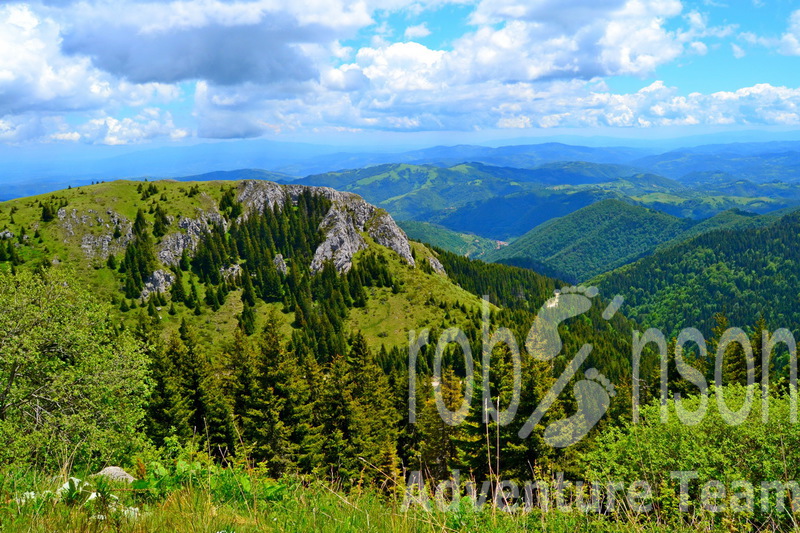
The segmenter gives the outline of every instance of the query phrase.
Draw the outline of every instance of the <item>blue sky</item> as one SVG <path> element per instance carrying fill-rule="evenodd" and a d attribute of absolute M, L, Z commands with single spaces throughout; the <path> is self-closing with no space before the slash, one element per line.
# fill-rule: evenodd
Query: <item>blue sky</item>
<path fill-rule="evenodd" d="M 132 145 L 187 143 L 218 139 L 263 138 L 321 143 L 401 143 L 408 138 L 431 144 L 555 135 L 604 135 L 639 138 L 744 130 L 795 131 L 800 123 L 800 3 L 787 0 L 355 0 L 186 0 L 171 2 L 136 0 L 41 0 L 0 3 L 0 144 L 41 146 Z"/>

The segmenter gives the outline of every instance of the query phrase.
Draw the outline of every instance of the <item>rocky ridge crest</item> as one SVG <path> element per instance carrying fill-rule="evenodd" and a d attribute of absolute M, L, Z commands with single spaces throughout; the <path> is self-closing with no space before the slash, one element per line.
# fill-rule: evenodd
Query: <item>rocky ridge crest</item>
<path fill-rule="evenodd" d="M 359 251 L 367 248 L 367 243 L 361 233 L 365 233 L 377 243 L 394 251 L 409 265 L 416 266 L 407 237 L 387 212 L 368 203 L 356 194 L 338 191 L 327 187 L 311 187 L 299 185 L 282 185 L 265 181 L 243 181 L 240 186 L 238 198 L 245 210 L 242 216 L 246 217 L 250 212 L 283 203 L 288 199 L 294 202 L 302 192 L 311 189 L 317 194 L 321 194 L 332 202 L 331 208 L 322 221 L 320 227 L 326 237 L 317 249 L 311 265 L 312 270 L 316 272 L 322 269 L 325 262 L 331 260 L 339 272 L 348 272 L 352 266 L 352 258 Z"/>

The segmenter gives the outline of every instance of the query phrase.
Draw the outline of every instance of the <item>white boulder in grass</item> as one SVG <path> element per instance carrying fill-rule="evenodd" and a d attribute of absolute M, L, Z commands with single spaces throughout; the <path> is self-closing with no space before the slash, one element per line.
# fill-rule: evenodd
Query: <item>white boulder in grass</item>
<path fill-rule="evenodd" d="M 120 467 L 110 466 L 103 469 L 99 472 L 93 475 L 96 476 L 102 476 L 107 478 L 113 481 L 123 481 L 129 483 L 131 483 L 136 480 L 135 478 Z"/>

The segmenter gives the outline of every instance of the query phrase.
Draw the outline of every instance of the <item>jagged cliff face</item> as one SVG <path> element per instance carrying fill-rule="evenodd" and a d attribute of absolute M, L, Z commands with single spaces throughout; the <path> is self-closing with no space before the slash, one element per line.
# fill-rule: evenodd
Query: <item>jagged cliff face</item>
<path fill-rule="evenodd" d="M 280 185 L 272 182 L 256 181 L 246 181 L 241 183 L 239 190 L 239 200 L 245 208 L 245 216 L 251 210 L 260 210 L 285 202 L 287 198 L 295 201 L 302 192 L 310 189 L 316 194 L 322 195 L 332 202 L 332 206 L 319 226 L 326 238 L 317 249 L 310 268 L 315 271 L 320 271 L 326 261 L 332 261 L 339 272 L 346 272 L 351 268 L 354 255 L 368 246 L 365 235 L 372 239 L 377 243 L 394 251 L 409 265 L 416 266 L 407 237 L 387 212 L 368 203 L 359 196 L 352 193 L 337 191 L 331 188 L 294 185 Z"/>
<path fill-rule="evenodd" d="M 212 225 L 220 225 L 227 229 L 227 223 L 222 215 L 216 211 L 206 211 L 198 208 L 195 218 L 182 217 L 177 224 L 183 231 L 169 234 L 164 237 L 159 248 L 158 255 L 160 260 L 167 265 L 175 265 L 179 262 L 184 250 L 193 252 L 199 243 L 201 238 L 211 229 Z"/>

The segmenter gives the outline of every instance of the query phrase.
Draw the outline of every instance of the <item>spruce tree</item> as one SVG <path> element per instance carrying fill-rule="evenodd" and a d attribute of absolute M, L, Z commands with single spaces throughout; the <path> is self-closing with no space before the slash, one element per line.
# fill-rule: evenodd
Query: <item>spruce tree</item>
<path fill-rule="evenodd" d="M 179 268 L 177 268 L 173 271 L 175 275 L 175 279 L 171 287 L 171 297 L 174 302 L 184 302 L 186 299 L 186 295 L 184 286 L 183 281 L 183 271 Z"/>
<path fill-rule="evenodd" d="M 153 229 L 153 233 L 154 237 L 159 238 L 166 234 L 169 221 L 164 210 L 162 208 L 159 203 L 154 213 L 155 217 Z"/>
<path fill-rule="evenodd" d="M 244 304 L 243 311 L 238 317 L 238 322 L 239 328 L 243 331 L 245 335 L 249 336 L 255 334 L 255 315 L 254 308 L 245 302 Z"/>

